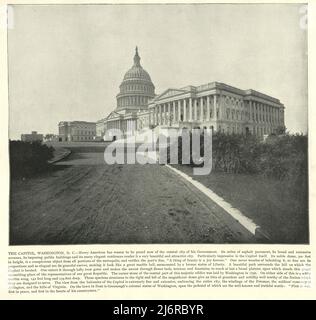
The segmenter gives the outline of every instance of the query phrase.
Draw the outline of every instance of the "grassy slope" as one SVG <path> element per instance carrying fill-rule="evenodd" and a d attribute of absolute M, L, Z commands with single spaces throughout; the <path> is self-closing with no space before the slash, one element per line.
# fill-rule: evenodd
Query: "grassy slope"
<path fill-rule="evenodd" d="M 252 219 L 272 236 L 273 242 L 278 243 L 308 243 L 308 213 L 307 188 L 301 183 L 294 186 L 289 182 L 264 178 L 260 176 L 236 174 L 217 173 L 213 172 L 207 176 L 192 176 L 192 167 L 184 166 L 175 166 L 211 189 L 239 210 L 245 215 Z"/>

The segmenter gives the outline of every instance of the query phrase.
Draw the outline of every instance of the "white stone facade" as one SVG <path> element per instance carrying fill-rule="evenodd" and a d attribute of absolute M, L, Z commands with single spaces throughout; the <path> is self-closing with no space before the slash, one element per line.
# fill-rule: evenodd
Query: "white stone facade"
<path fill-rule="evenodd" d="M 213 82 L 198 87 L 190 86 L 179 89 L 169 89 L 157 96 L 149 102 L 149 124 L 153 126 L 160 126 L 196 128 L 210 128 L 216 131 L 231 133 L 251 133 L 261 137 L 266 134 L 270 134 L 274 132 L 279 128 L 284 126 L 284 105 L 277 99 L 253 90 L 241 90 L 222 83 Z"/>
<path fill-rule="evenodd" d="M 94 122 L 78 121 L 63 121 L 59 123 L 59 141 L 67 142 L 66 141 L 80 142 L 94 141 L 94 139 L 96 135 L 96 123 Z"/>

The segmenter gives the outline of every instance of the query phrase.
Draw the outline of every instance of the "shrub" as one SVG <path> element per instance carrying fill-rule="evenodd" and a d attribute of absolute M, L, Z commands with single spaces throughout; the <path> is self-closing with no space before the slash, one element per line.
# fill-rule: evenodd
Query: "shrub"
<path fill-rule="evenodd" d="M 308 160 L 308 152 L 307 154 L 308 143 L 307 136 L 301 134 L 291 135 L 289 134 L 269 136 L 264 143 L 251 134 L 246 135 L 238 134 L 229 134 L 218 132 L 213 135 L 212 155 L 213 163 L 213 170 L 228 173 L 261 174 L 267 177 L 272 177 L 278 179 L 296 179 L 300 181 L 307 180 Z M 182 139 L 180 135 L 178 145 L 178 153 L 179 161 L 181 164 L 182 150 Z M 201 156 L 204 156 L 203 136 L 201 136 L 200 142 Z M 194 165 L 192 159 L 191 153 L 191 165 Z"/>
<path fill-rule="evenodd" d="M 229 135 L 224 133 L 216 133 L 213 137 L 213 169 L 224 172 L 233 173 L 255 173 L 258 171 L 257 164 L 257 160 L 259 156 L 258 141 L 255 137 L 251 135 L 247 135 L 233 134 Z"/>
<path fill-rule="evenodd" d="M 260 172 L 266 176 L 270 177 L 274 177 L 278 179 L 282 179 L 307 176 L 308 171 L 308 143 L 307 136 L 298 134 L 294 135 L 286 134 L 287 135 L 275 136 L 270 136 L 262 146 L 261 156 L 259 162 Z"/>
<path fill-rule="evenodd" d="M 53 156 L 54 147 L 49 147 L 38 142 L 31 142 L 13 141 L 9 141 L 10 165 L 10 171 L 11 177 L 29 177 L 42 172 L 48 168 L 48 162 Z"/>

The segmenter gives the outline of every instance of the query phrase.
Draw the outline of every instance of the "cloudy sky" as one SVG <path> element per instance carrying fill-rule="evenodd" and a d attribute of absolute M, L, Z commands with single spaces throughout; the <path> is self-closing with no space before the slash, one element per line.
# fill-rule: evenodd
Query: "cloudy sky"
<path fill-rule="evenodd" d="M 132 66 L 135 45 L 138 45 L 142 65 L 150 74 L 158 93 L 170 87 L 176 88 L 188 85 L 199 85 L 214 81 L 223 82 L 242 89 L 254 89 L 278 98 L 284 103 L 286 108 L 285 119 L 287 128 L 293 132 L 307 131 L 307 32 L 300 27 L 300 5 L 287 4 L 279 5 L 217 5 L 97 5 L 13 6 L 14 24 L 8 35 L 9 75 L 10 138 L 20 138 L 20 134 L 36 130 L 42 133 L 58 133 L 58 121 L 69 120 L 96 121 L 106 116 L 116 105 L 116 95 L 125 72 Z"/>

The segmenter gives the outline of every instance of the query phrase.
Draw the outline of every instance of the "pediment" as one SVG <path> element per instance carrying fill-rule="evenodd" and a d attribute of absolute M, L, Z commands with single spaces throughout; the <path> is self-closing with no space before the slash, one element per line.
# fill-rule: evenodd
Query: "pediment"
<path fill-rule="evenodd" d="M 155 96 L 155 101 L 170 97 L 181 94 L 189 92 L 187 90 L 179 89 L 173 89 L 171 88 L 166 90 L 165 91 L 156 97 Z"/>
<path fill-rule="evenodd" d="M 114 111 L 112 111 L 107 117 L 106 119 L 109 120 L 113 118 L 118 118 L 116 117 L 120 116 L 120 114 Z"/>

